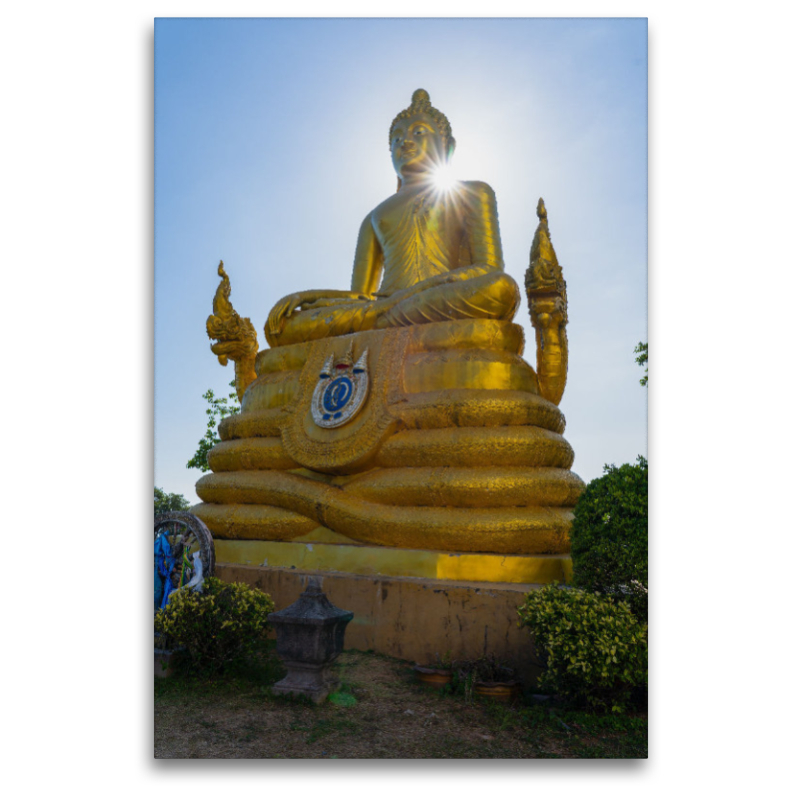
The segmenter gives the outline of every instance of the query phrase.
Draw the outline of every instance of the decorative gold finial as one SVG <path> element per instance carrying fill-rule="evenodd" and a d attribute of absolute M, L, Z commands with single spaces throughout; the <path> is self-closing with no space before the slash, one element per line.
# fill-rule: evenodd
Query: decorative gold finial
<path fill-rule="evenodd" d="M 525 278 L 525 284 L 531 321 L 536 332 L 537 344 L 537 371 L 542 396 L 557 405 L 562 397 L 566 382 L 568 353 L 567 348 L 566 326 L 568 321 L 566 283 L 550 238 L 548 219 L 544 201 L 540 197 L 536 211 L 539 222 L 532 244 L 529 265 Z"/>
<path fill-rule="evenodd" d="M 347 351 L 344 356 L 337 359 L 336 361 L 336 365 L 338 368 L 345 367 L 352 367 L 354 362 L 353 342 L 351 338 Z"/>
<path fill-rule="evenodd" d="M 555 288 L 556 283 L 563 280 L 555 251 L 551 242 L 546 208 L 544 201 L 540 198 L 537 205 L 537 215 L 539 222 L 532 244 L 530 256 L 530 268 L 534 271 L 532 279 L 537 282 L 537 290 L 542 290 L 544 283 Z M 526 286 L 529 281 L 526 276 Z"/>
<path fill-rule="evenodd" d="M 222 278 L 222 279 L 217 289 L 212 303 L 213 311 L 213 316 L 219 318 L 230 316 L 234 311 L 232 306 L 229 301 L 231 289 L 229 278 L 224 268 L 224 263 L 221 259 L 216 273 Z M 209 321 L 207 321 L 207 331 L 210 324 L 217 325 L 216 321 L 210 322 L 213 318 L 209 316 Z M 216 335 L 211 338 L 219 338 Z M 212 333 L 209 333 L 210 338 Z"/>

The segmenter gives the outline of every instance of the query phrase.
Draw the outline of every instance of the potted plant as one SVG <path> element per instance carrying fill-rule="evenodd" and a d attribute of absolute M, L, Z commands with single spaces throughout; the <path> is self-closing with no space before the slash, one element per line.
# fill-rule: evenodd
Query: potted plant
<path fill-rule="evenodd" d="M 510 702 L 518 696 L 521 690 L 521 683 L 517 678 L 513 668 L 503 663 L 493 653 L 477 659 L 459 662 L 458 667 L 459 678 L 465 685 L 465 696 L 470 700 L 473 693 L 479 696 L 490 698 L 503 702 Z"/>
<path fill-rule="evenodd" d="M 454 675 L 454 667 L 448 652 L 442 659 L 437 652 L 434 662 L 427 666 L 415 664 L 414 671 L 419 682 L 429 687 L 442 688 L 450 683 Z"/>

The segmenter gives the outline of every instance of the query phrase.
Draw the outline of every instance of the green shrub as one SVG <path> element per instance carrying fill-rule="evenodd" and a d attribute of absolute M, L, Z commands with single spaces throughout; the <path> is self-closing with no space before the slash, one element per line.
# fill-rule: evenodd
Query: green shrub
<path fill-rule="evenodd" d="M 647 620 L 648 554 L 647 530 L 648 518 L 648 465 L 646 459 L 639 455 L 636 464 L 624 464 L 620 467 L 605 465 L 603 477 L 591 481 L 577 503 L 571 533 L 574 585 L 592 592 L 599 592 L 618 600 L 626 600 L 639 620 Z"/>
<path fill-rule="evenodd" d="M 186 648 L 193 667 L 201 671 L 221 672 L 227 667 L 254 654 L 263 646 L 268 628 L 267 615 L 274 610 L 274 603 L 268 595 L 243 583 L 226 583 L 214 577 L 204 579 L 202 593 L 180 590 L 171 595 L 167 606 L 158 612 L 155 618 L 155 629 Z"/>
<path fill-rule="evenodd" d="M 519 608 L 520 624 L 530 627 L 537 653 L 546 669 L 539 678 L 540 687 L 573 702 L 586 703 L 594 708 L 621 711 L 630 703 L 632 691 L 647 684 L 647 624 L 637 620 L 625 602 L 617 602 L 597 594 L 553 585 L 527 595 L 524 605 Z"/>

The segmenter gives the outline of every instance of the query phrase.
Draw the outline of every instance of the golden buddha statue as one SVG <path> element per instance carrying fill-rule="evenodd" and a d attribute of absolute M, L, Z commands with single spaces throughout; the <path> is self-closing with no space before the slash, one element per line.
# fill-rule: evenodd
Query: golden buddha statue
<path fill-rule="evenodd" d="M 517 284 L 505 273 L 494 192 L 480 181 L 457 182 L 450 190 L 437 187 L 437 175 L 448 163 L 456 146 L 449 122 L 421 88 L 391 124 L 390 147 L 398 182 L 396 192 L 367 215 L 359 231 L 350 291 L 305 290 L 281 298 L 269 313 L 264 333 L 271 348 L 258 353 L 250 320 L 240 318 L 229 302 L 230 283 L 220 263 L 221 283 L 206 328 L 221 363 L 234 359 L 242 412 L 220 423 L 221 442 L 207 457 L 213 473 L 200 479 L 196 490 L 204 502 L 194 509 L 218 539 L 352 543 L 448 552 L 563 555 L 568 553 L 572 509 L 585 484 L 569 470 L 575 454 L 563 438 L 564 418 L 557 406 L 566 382 L 566 286 L 550 238 L 546 211 L 541 200 L 526 286 L 537 342 L 537 373 L 523 360 L 524 331 L 511 322 L 519 304 Z"/>
<path fill-rule="evenodd" d="M 437 187 L 436 176 L 447 164 L 456 146 L 447 117 L 432 107 L 427 91 L 420 89 L 414 93 L 411 105 L 393 120 L 389 138 L 393 164 L 398 177 L 397 193 L 383 202 L 366 217 L 359 232 L 350 292 L 308 291 L 295 293 L 281 299 L 270 312 L 265 332 L 270 345 L 275 346 L 368 330 L 461 319 L 479 318 L 512 320 L 520 300 L 515 281 L 504 273 L 495 198 L 491 187 L 479 181 L 465 182 L 445 191 Z"/>

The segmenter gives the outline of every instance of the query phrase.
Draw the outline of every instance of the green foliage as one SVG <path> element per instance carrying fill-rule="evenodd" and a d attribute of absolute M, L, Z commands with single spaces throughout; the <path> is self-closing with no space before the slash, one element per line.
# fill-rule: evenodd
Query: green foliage
<path fill-rule="evenodd" d="M 634 351 L 635 354 L 638 354 L 635 362 L 641 366 L 648 364 L 648 343 L 639 342 Z M 645 367 L 645 373 L 644 377 L 640 379 L 640 385 L 644 386 L 648 386 L 648 367 Z"/>
<path fill-rule="evenodd" d="M 243 583 L 226 583 L 214 577 L 204 579 L 202 592 L 180 590 L 171 595 L 166 607 L 158 612 L 155 618 L 155 630 L 165 635 L 187 649 L 193 668 L 199 672 L 220 672 L 260 652 L 265 645 L 265 635 L 269 628 L 267 617 L 274 609 L 274 603 L 268 595 Z"/>
<path fill-rule="evenodd" d="M 520 624 L 530 627 L 538 655 L 545 665 L 545 670 L 539 679 L 540 687 L 546 691 L 552 691 L 569 701 L 587 704 L 593 708 L 619 713 L 630 703 L 632 691 L 647 684 L 647 624 L 637 620 L 625 602 L 617 603 L 596 593 L 552 585 L 526 595 L 525 604 L 519 608 Z"/>
<path fill-rule="evenodd" d="M 231 392 L 226 398 L 216 397 L 210 388 L 203 396 L 209 406 L 206 410 L 207 418 L 207 427 L 203 438 L 199 441 L 197 451 L 187 463 L 187 468 L 197 468 L 204 472 L 210 471 L 207 458 L 209 452 L 220 440 L 217 434 L 218 425 L 224 418 L 240 412 L 241 408 L 236 391 Z M 235 382 L 231 381 L 230 386 L 235 388 Z"/>
<path fill-rule="evenodd" d="M 189 509 L 191 504 L 184 496 L 179 494 L 167 493 L 158 487 L 154 487 L 154 516 L 173 511 L 183 511 Z"/>
<path fill-rule="evenodd" d="M 428 665 L 430 668 L 442 670 L 450 670 L 454 668 L 454 663 L 451 657 L 450 651 L 449 650 L 445 652 L 444 656 L 440 656 L 438 652 L 435 655 L 435 659 L 432 663 Z"/>
<path fill-rule="evenodd" d="M 333 692 L 329 695 L 328 700 L 331 703 L 337 706 L 348 708 L 356 705 L 358 701 L 356 697 L 350 693 L 343 690 Z"/>
<path fill-rule="evenodd" d="M 639 620 L 647 619 L 648 563 L 648 463 L 644 457 L 638 456 L 636 464 L 624 464 L 620 467 L 605 465 L 603 477 L 591 481 L 577 503 L 571 533 L 573 568 L 573 583 L 578 587 L 608 595 L 617 600 L 626 600 Z"/>
<path fill-rule="evenodd" d="M 191 668 L 192 662 L 184 650 L 175 654 L 180 658 L 175 663 L 176 671 L 167 679 L 156 679 L 155 684 L 155 698 L 176 698 L 185 708 L 198 701 L 205 702 L 227 696 L 240 698 L 247 696 L 261 701 L 272 699 L 271 686 L 286 675 L 286 669 L 275 653 L 275 639 L 268 639 L 260 647 L 256 657 L 231 663 L 222 673 L 204 672 Z"/>

